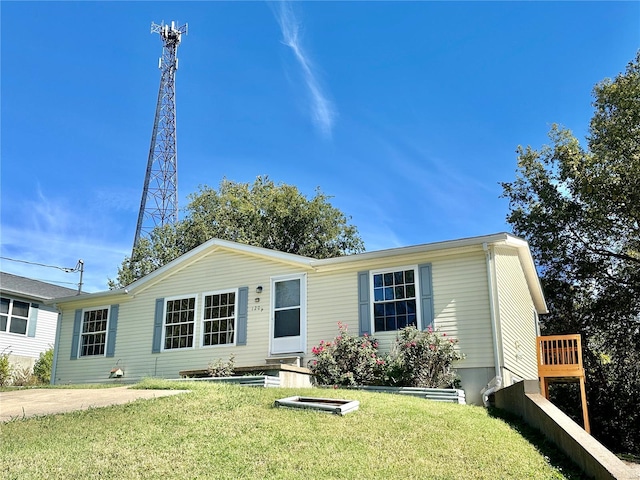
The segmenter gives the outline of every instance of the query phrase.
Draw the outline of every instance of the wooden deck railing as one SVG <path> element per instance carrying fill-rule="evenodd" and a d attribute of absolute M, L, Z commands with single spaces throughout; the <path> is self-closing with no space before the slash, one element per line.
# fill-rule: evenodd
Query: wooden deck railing
<path fill-rule="evenodd" d="M 555 382 L 579 382 L 580 386 L 584 425 L 585 430 L 590 434 L 590 429 L 586 399 L 585 374 L 582 359 L 582 353 L 581 336 L 578 334 L 568 335 L 543 336 L 537 337 L 537 348 L 538 370 L 542 395 L 549 400 L 549 384 Z"/>
<path fill-rule="evenodd" d="M 538 369 L 540 377 L 577 377 L 584 376 L 584 370 L 582 360 L 582 354 L 581 339 L 580 335 L 556 335 L 554 336 L 542 336 L 537 338 L 537 343 Z"/>

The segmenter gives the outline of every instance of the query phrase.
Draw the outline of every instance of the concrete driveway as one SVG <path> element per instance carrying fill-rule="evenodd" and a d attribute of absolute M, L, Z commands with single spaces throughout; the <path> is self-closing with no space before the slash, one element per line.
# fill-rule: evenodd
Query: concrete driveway
<path fill-rule="evenodd" d="M 124 387 L 89 389 L 28 389 L 4 392 L 0 392 L 0 422 L 4 422 L 18 418 L 60 413 L 91 408 L 128 403 L 134 400 L 156 398 L 183 393 L 187 390 L 140 390 Z"/>

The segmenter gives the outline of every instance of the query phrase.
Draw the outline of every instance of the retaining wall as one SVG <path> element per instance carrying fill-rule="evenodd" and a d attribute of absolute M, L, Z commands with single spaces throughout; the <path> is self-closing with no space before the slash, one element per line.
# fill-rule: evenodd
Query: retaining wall
<path fill-rule="evenodd" d="M 541 395 L 538 381 L 532 380 L 525 380 L 495 392 L 495 406 L 518 416 L 531 426 L 539 430 L 551 441 L 556 445 L 588 475 L 598 480 L 636 480 L 640 478 L 627 466 L 623 462 L 553 404 Z"/>

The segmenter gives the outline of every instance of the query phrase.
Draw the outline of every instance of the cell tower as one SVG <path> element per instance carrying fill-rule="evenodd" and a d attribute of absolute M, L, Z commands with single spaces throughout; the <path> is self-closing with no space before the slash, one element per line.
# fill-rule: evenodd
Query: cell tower
<path fill-rule="evenodd" d="M 169 24 L 151 24 L 151 33 L 158 33 L 163 41 L 163 51 L 159 61 L 161 76 L 154 122 L 143 190 L 133 248 L 137 245 L 141 236 L 147 234 L 157 226 L 178 222 L 178 216 L 176 113 L 175 90 L 175 73 L 178 67 L 177 49 L 181 41 L 182 34 L 187 34 L 188 25 L 176 26 L 176 21 Z"/>

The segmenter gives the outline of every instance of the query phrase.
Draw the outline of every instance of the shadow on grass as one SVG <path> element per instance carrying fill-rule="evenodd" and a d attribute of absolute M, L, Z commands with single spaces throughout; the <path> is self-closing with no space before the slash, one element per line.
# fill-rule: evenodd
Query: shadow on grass
<path fill-rule="evenodd" d="M 566 479 L 575 480 L 590 479 L 580 468 L 553 443 L 545 437 L 543 433 L 527 424 L 519 417 L 508 412 L 493 407 L 488 409 L 489 415 L 495 418 L 502 420 L 529 442 L 543 455 L 548 463 L 564 475 Z"/>

